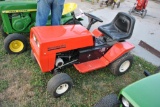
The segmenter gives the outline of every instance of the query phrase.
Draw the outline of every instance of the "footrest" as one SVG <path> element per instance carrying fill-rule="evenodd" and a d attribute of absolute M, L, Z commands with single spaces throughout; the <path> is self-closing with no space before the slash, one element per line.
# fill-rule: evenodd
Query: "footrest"
<path fill-rule="evenodd" d="M 102 68 L 108 65 L 109 64 L 109 60 L 108 62 L 104 57 L 100 57 L 102 58 L 98 59 L 86 62 L 78 64 L 74 64 L 75 68 L 81 73 L 85 73 L 98 69 Z"/>

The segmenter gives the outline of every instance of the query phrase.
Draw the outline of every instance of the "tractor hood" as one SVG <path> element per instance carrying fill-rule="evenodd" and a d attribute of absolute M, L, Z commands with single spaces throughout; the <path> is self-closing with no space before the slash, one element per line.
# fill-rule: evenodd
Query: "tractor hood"
<path fill-rule="evenodd" d="M 43 46 L 43 51 L 44 49 L 46 53 L 48 51 L 52 52 L 53 51 L 59 53 L 57 52 L 61 52 L 76 49 L 82 48 L 90 46 L 93 46 L 93 37 L 91 33 L 84 27 L 80 25 L 64 25 L 60 26 L 42 26 L 32 27 L 31 29 L 30 36 L 30 40 L 31 42 L 34 35 L 36 37 L 38 42 L 39 42 L 41 49 Z"/>
<path fill-rule="evenodd" d="M 159 107 L 160 105 L 160 82 L 159 84 L 160 80 L 160 73 L 156 74 L 155 74 L 138 81 L 128 86 L 122 90 L 120 94 L 124 96 L 134 107 Z"/>
<path fill-rule="evenodd" d="M 10 13 L 23 12 L 27 12 L 28 10 L 29 8 L 29 10 L 33 9 L 35 9 L 31 11 L 36 11 L 36 7 L 37 7 L 36 1 L 0 1 L 0 13 Z"/>

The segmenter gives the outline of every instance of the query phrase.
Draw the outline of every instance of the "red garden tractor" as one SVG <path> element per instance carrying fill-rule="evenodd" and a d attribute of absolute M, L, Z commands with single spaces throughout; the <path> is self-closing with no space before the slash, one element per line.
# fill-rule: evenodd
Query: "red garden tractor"
<path fill-rule="evenodd" d="M 133 8 L 129 10 L 129 14 L 134 13 L 139 14 L 143 19 L 145 17 L 147 12 L 146 7 L 148 3 L 148 0 L 137 0 L 136 3 L 135 3 Z"/>
<path fill-rule="evenodd" d="M 68 74 L 64 73 L 59 73 L 62 69 L 70 65 L 74 65 L 75 68 L 81 73 L 85 73 L 109 66 L 111 71 L 115 75 L 121 75 L 125 73 L 129 70 L 131 66 L 133 61 L 133 56 L 129 53 L 135 46 L 125 40 L 129 39 L 132 35 L 135 23 L 135 18 L 123 12 L 119 12 L 116 16 L 111 23 L 103 25 L 99 27 L 92 32 L 89 31 L 90 27 L 97 22 L 103 22 L 101 19 L 95 16 L 88 13 L 83 13 L 88 17 L 90 21 L 87 29 L 80 25 L 68 25 L 54 26 L 50 26 L 32 27 L 30 34 L 31 54 L 32 58 L 36 59 L 43 73 L 44 72 L 50 72 L 56 74 L 48 81 L 47 89 L 54 97 L 58 97 L 70 90 L 73 84 L 72 80 Z"/>

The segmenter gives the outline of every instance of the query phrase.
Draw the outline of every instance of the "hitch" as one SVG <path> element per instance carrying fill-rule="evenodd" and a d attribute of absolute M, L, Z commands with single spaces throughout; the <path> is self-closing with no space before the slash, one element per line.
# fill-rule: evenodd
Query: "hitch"
<path fill-rule="evenodd" d="M 146 77 L 151 75 L 149 71 L 148 70 L 144 70 L 144 74 Z"/>

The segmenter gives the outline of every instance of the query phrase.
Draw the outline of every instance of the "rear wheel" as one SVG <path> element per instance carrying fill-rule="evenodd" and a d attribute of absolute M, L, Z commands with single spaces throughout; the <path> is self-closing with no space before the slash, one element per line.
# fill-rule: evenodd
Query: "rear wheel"
<path fill-rule="evenodd" d="M 19 34 L 11 34 L 7 36 L 4 41 L 4 47 L 7 52 L 11 54 L 18 54 L 23 52 L 27 49 L 28 43 L 27 45 L 27 40 L 23 35 Z"/>
<path fill-rule="evenodd" d="M 117 8 L 121 7 L 120 6 L 120 2 L 117 3 Z"/>
<path fill-rule="evenodd" d="M 121 57 L 112 63 L 111 62 L 110 68 L 111 72 L 115 75 L 121 75 L 125 73 L 129 70 L 132 65 L 133 61 L 133 56 L 129 53 L 127 53 Z"/>
<path fill-rule="evenodd" d="M 146 16 L 147 10 L 144 9 L 141 16 L 143 18 Z"/>
<path fill-rule="evenodd" d="M 75 19 L 74 21 L 73 19 L 68 21 L 63 25 L 67 25 L 78 24 L 82 25 L 82 23 L 78 20 Z"/>
<path fill-rule="evenodd" d="M 61 96 L 65 93 L 70 90 L 73 85 L 72 78 L 71 80 L 70 76 L 65 73 L 61 73 L 57 74 L 50 79 L 47 85 L 47 89 L 50 94 L 54 97 L 56 98 Z"/>
<path fill-rule="evenodd" d="M 133 8 L 129 10 L 129 11 L 130 16 L 132 12 L 133 12 L 135 8 L 134 6 Z"/>
<path fill-rule="evenodd" d="M 98 100 L 98 104 L 97 102 L 94 107 L 119 107 L 120 103 L 116 94 L 111 94 L 109 95 L 108 95 L 104 97 L 99 101 Z"/>

